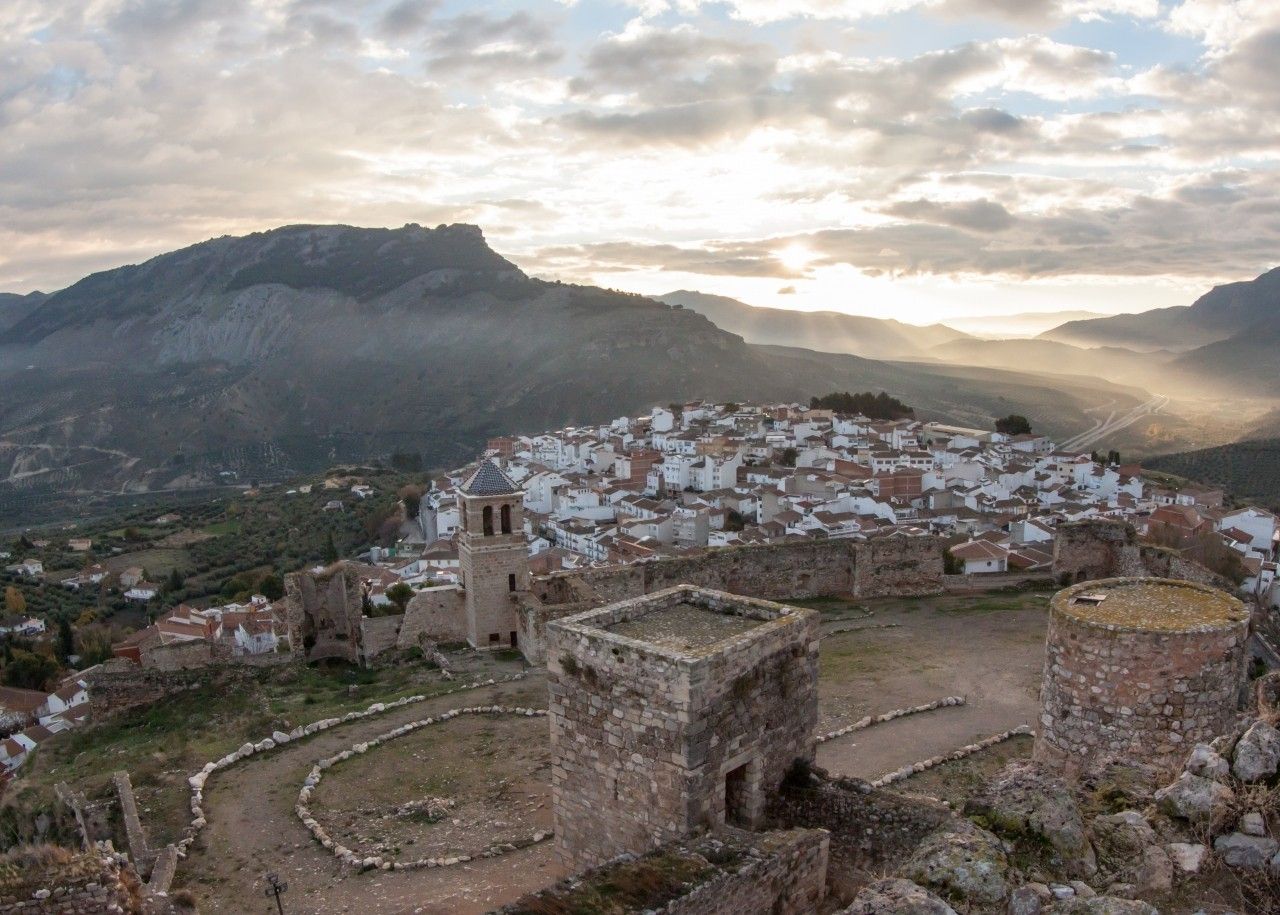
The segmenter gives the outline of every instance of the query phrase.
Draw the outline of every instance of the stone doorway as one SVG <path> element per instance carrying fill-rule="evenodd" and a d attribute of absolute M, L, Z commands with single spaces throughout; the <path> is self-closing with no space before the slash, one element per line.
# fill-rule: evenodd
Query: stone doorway
<path fill-rule="evenodd" d="M 754 820 L 751 799 L 751 789 L 748 772 L 750 763 L 745 763 L 727 772 L 725 779 L 725 824 L 746 829 L 752 828 Z"/>

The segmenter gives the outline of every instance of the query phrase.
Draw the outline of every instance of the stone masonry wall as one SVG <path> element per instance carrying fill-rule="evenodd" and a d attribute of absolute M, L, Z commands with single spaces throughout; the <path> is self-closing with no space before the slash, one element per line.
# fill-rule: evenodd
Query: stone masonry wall
<path fill-rule="evenodd" d="M 418 591 L 408 603 L 396 645 L 401 650 L 420 646 L 424 640 L 435 642 L 454 642 L 467 640 L 467 633 L 464 603 L 461 589 L 451 585 L 430 588 Z"/>
<path fill-rule="evenodd" d="M 34 849 L 19 849 L 0 857 L 0 913 L 22 913 L 26 915 L 100 915 L 107 912 L 140 915 L 144 910 L 140 882 L 125 858 L 107 851 L 95 850 L 77 853 L 63 849 L 46 846 Z"/>
<path fill-rule="evenodd" d="M 596 602 L 585 601 L 547 606 L 539 604 L 536 599 L 522 603 L 520 610 L 520 646 L 527 661 L 532 664 L 546 665 L 546 626 L 549 622 L 589 610 L 596 606 Z"/>
<path fill-rule="evenodd" d="M 142 669 L 126 661 L 121 661 L 119 665 L 105 666 L 89 675 L 90 718 L 97 722 L 114 715 L 138 708 L 148 707 L 166 698 L 212 684 L 232 690 L 256 675 L 257 667 L 251 665 L 223 664 L 173 671 Z"/>
<path fill-rule="evenodd" d="M 378 617 L 366 617 L 361 619 L 361 639 L 363 659 L 366 664 L 374 660 L 378 655 L 396 648 L 401 630 L 405 620 L 405 615 L 390 615 Z"/>
<path fill-rule="evenodd" d="M 1034 754 L 1036 760 L 1074 776 L 1111 761 L 1135 759 L 1165 767 L 1179 762 L 1196 742 L 1211 740 L 1227 729 L 1236 713 L 1244 677 L 1248 622 L 1243 620 L 1195 631 L 1156 631 L 1085 622 L 1058 609 L 1057 602 L 1070 592 L 1060 592 L 1051 604 L 1041 696 L 1041 718 Z"/>
<path fill-rule="evenodd" d="M 570 869 L 594 866 L 622 853 L 640 853 L 702 827 L 715 827 L 725 821 L 726 773 L 745 766 L 742 785 L 749 818 L 753 803 L 762 817 L 764 797 L 774 790 L 797 758 L 812 760 L 815 746 L 818 621 L 813 611 L 794 611 L 774 620 L 779 605 L 723 594 L 712 599 L 765 614 L 765 622 L 721 644 L 707 657 L 678 658 L 633 639 L 621 639 L 571 617 L 548 625 L 548 665 L 553 762 L 552 782 L 557 854 Z M 595 611 L 609 620 L 591 618 L 594 627 L 630 618 L 635 603 L 682 602 L 692 590 L 686 587 Z"/>
<path fill-rule="evenodd" d="M 200 669 L 218 665 L 269 666 L 290 663 L 293 659 L 288 651 L 254 655 L 237 654 L 233 645 L 228 641 L 211 642 L 203 641 L 192 641 L 161 645 L 145 645 L 141 651 L 141 665 L 144 669 L 166 672 Z"/>
<path fill-rule="evenodd" d="M 335 658 L 357 665 L 361 661 L 360 625 L 363 614 L 363 587 L 357 571 L 344 564 L 340 564 L 317 575 L 306 572 L 293 573 L 285 577 L 287 616 L 291 646 L 308 661 Z"/>
<path fill-rule="evenodd" d="M 867 782 L 851 778 L 831 779 L 816 769 L 810 785 L 803 787 L 787 785 L 771 799 L 768 811 L 768 824 L 778 828 L 811 828 L 827 830 L 830 834 L 830 867 L 833 872 L 877 872 L 885 865 L 896 865 L 907 858 L 925 836 L 955 819 L 955 814 L 940 801 L 872 788 Z"/>
<path fill-rule="evenodd" d="M 601 603 L 627 599 L 684 583 L 772 600 L 851 594 L 864 597 L 938 593 L 942 589 L 943 543 L 934 537 L 892 537 L 862 542 L 846 539 L 812 540 L 714 549 L 696 556 L 552 574 L 535 578 L 531 589 L 546 605 L 584 600 L 582 586 Z"/>
<path fill-rule="evenodd" d="M 753 833 L 728 828 L 712 834 L 670 843 L 643 857 L 618 860 L 528 896 L 499 910 L 504 915 L 530 915 L 552 911 L 594 911 L 604 895 L 616 906 L 620 887 L 653 887 L 653 899 L 642 898 L 642 890 L 624 901 L 628 911 L 643 911 L 663 915 L 742 915 L 746 913 L 770 913 L 774 915 L 806 915 L 818 911 L 825 894 L 828 848 L 827 835 L 819 830 L 793 830 Z M 666 893 L 675 887 L 677 895 L 671 899 Z"/>
<path fill-rule="evenodd" d="M 1235 590 L 1224 579 L 1198 563 L 1186 558 L 1176 550 L 1139 542 L 1134 527 L 1126 522 L 1098 519 L 1060 525 L 1056 530 L 1053 569 L 1063 584 L 1116 577 L 1154 577 L 1180 579 Z"/>

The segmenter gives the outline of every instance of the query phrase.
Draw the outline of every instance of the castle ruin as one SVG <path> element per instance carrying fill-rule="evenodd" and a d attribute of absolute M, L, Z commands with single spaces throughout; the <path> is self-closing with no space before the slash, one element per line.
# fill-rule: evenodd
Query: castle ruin
<path fill-rule="evenodd" d="M 1249 614 L 1241 601 L 1220 590 L 1192 582 L 1153 578 L 1116 578 L 1080 583 L 1057 593 L 1051 600 L 1041 698 L 1042 708 L 1034 759 L 1073 776 L 1115 761 L 1141 761 L 1163 766 L 1177 763 L 1197 742 L 1211 740 L 1227 728 L 1238 708 L 1245 675 Z"/>
<path fill-rule="evenodd" d="M 818 616 L 816 612 L 684 585 L 558 620 L 547 627 L 556 852 L 570 871 L 595 866 L 625 853 L 642 853 L 705 828 L 728 825 L 750 830 L 761 827 L 767 800 L 796 762 L 814 759 L 817 706 Z"/>

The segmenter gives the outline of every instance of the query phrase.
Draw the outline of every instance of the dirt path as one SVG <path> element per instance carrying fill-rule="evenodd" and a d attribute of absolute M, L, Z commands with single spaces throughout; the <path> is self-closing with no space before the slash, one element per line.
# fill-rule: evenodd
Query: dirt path
<path fill-rule="evenodd" d="M 298 789 L 312 762 L 404 723 L 457 707 L 497 703 L 546 707 L 545 676 L 534 670 L 524 681 L 442 697 L 337 728 L 250 761 L 212 778 L 204 806 L 210 823 L 179 871 L 177 885 L 196 892 L 204 913 L 271 913 L 275 905 L 263 895 L 265 872 L 275 870 L 288 884 L 287 913 L 329 913 L 455 915 L 485 912 L 558 879 L 549 842 L 508 855 L 449 868 L 398 872 L 353 873 L 313 842 L 292 811 Z M 835 773 L 871 777 L 1023 723 L 1034 723 L 1043 653 L 1046 595 L 976 596 L 870 603 L 874 613 L 863 621 L 869 625 L 896 624 L 896 628 L 871 628 L 823 636 L 821 659 L 819 732 L 832 730 L 864 716 L 956 694 L 966 695 L 969 704 L 894 720 L 819 746 L 818 763 Z M 394 758 L 380 760 L 378 749 L 346 766 L 395 766 Z M 412 800 L 418 779 L 404 778 L 405 800 Z M 836 615 L 838 625 L 859 625 L 857 617 Z M 395 777 L 381 772 L 371 786 Z"/>
<path fill-rule="evenodd" d="M 904 717 L 819 745 L 818 764 L 837 774 L 873 778 L 897 768 L 1024 723 L 1035 724 L 1045 631 L 1045 611 L 1037 606 L 986 612 L 941 611 L 931 607 L 876 610 L 876 623 L 897 622 L 901 628 L 869 629 L 824 637 L 822 648 L 823 677 L 820 686 L 820 731 L 834 730 L 861 717 L 926 702 L 947 695 L 965 695 L 968 704 Z"/>
<path fill-rule="evenodd" d="M 545 679 L 535 672 L 521 682 L 468 691 L 404 707 L 383 715 L 341 726 L 249 761 L 211 779 L 205 805 L 208 824 L 187 860 L 181 862 L 176 883 L 198 895 L 202 913 L 274 913 L 275 904 L 264 896 L 264 874 L 274 869 L 288 885 L 285 910 L 293 915 L 328 913 L 458 915 L 484 912 L 558 879 L 549 842 L 511 854 L 448 868 L 357 874 L 342 866 L 313 841 L 292 810 L 302 779 L 315 760 L 410 721 L 452 708 L 495 703 L 546 707 Z M 376 765 L 376 750 L 362 761 Z"/>

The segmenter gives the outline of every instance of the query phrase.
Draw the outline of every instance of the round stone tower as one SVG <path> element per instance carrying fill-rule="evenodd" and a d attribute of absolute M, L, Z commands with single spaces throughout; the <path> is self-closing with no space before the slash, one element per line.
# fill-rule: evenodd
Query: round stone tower
<path fill-rule="evenodd" d="M 1236 711 L 1245 673 L 1249 615 L 1241 601 L 1220 590 L 1177 579 L 1115 578 L 1081 583 L 1058 592 L 1051 601 L 1041 699 L 1040 723 L 1034 758 L 1071 776 L 1090 771 L 1111 760 L 1144 762 L 1164 766 L 1178 764 L 1196 742 L 1210 740 L 1225 731 Z"/>

